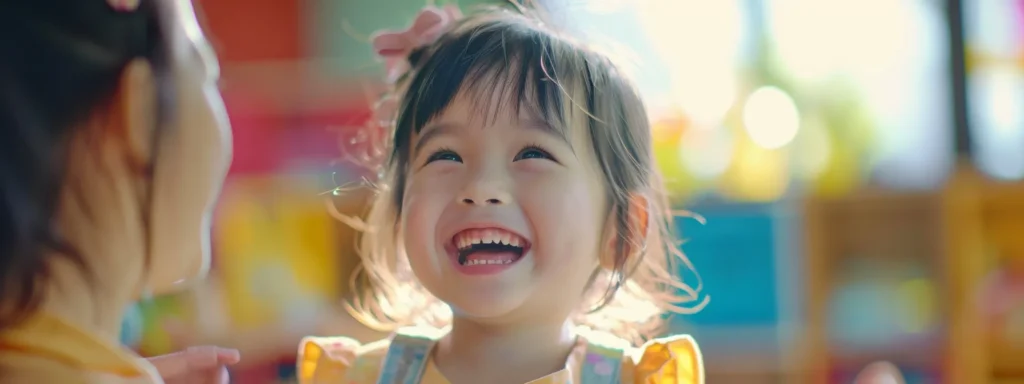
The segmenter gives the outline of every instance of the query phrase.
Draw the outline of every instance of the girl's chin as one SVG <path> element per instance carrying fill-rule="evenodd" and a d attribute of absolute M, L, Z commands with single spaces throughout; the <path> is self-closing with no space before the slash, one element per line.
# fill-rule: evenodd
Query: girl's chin
<path fill-rule="evenodd" d="M 506 319 L 510 319 L 515 312 L 522 307 L 527 298 L 525 297 L 516 297 L 506 293 L 507 294 L 487 295 L 472 295 L 470 296 L 464 295 L 445 302 L 451 307 L 453 316 L 481 323 L 504 323 Z"/>

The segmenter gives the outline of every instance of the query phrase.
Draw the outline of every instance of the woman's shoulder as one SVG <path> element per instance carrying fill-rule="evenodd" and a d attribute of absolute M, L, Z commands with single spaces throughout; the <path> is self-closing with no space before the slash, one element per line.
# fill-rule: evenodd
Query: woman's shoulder
<path fill-rule="evenodd" d="M 152 384 L 158 381 L 149 375 L 127 375 L 94 371 L 85 369 L 43 357 L 20 353 L 0 350 L 0 384 L 41 383 L 84 384 Z"/>
<path fill-rule="evenodd" d="M 381 363 L 391 343 L 391 337 L 364 344 L 348 337 L 335 336 L 333 337 L 306 337 L 299 344 L 297 374 L 300 382 L 304 384 L 341 382 L 343 378 L 348 382 L 359 383 L 372 383 L 376 381 Z"/>

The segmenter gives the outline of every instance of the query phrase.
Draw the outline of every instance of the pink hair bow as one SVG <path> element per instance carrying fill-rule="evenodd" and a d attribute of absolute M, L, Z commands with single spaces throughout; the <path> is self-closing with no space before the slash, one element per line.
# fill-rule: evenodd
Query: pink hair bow
<path fill-rule="evenodd" d="M 139 0 L 108 0 L 108 4 L 116 11 L 121 12 L 130 12 L 134 11 L 138 8 L 139 4 Z"/>
<path fill-rule="evenodd" d="M 425 46 L 434 42 L 452 26 L 454 22 L 463 17 L 460 11 L 455 5 L 448 5 L 443 8 L 428 6 L 419 12 L 410 27 L 400 31 L 390 30 L 376 33 L 372 38 L 372 44 L 376 54 L 384 59 L 387 79 L 388 83 L 394 83 L 403 74 L 409 70 L 408 56 L 415 49 Z"/>

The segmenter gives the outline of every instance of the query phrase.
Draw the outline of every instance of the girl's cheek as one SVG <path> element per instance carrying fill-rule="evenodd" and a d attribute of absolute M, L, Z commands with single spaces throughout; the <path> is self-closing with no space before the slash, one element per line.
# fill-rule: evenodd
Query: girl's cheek
<path fill-rule="evenodd" d="M 435 187 L 440 179 L 445 178 L 451 178 L 450 172 L 438 172 L 434 169 L 424 172 L 418 172 L 412 175 L 408 180 L 409 188 L 412 193 L 423 192 L 423 190 Z"/>

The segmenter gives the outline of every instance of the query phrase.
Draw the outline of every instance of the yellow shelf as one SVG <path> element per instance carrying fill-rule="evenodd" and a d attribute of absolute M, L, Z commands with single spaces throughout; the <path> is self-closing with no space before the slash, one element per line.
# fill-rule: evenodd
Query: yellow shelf
<path fill-rule="evenodd" d="M 989 335 L 990 326 L 982 310 L 983 282 L 993 269 L 985 256 L 993 249 L 1014 252 L 1020 257 L 1024 251 L 1024 183 L 1002 183 L 988 180 L 970 167 L 961 167 L 943 190 L 932 193 L 907 193 L 870 189 L 863 190 L 849 197 L 831 199 L 815 198 L 808 200 L 805 211 L 808 323 L 805 350 L 809 383 L 828 383 L 831 367 L 852 357 L 829 356 L 836 347 L 829 344 L 828 311 L 832 293 L 837 287 L 836 279 L 845 259 L 852 256 L 864 259 L 906 257 L 917 259 L 930 266 L 930 277 L 938 286 L 938 312 L 941 318 L 940 357 L 934 366 L 943 368 L 944 382 L 959 384 L 1011 383 L 1018 378 L 1024 381 L 1024 348 L 1012 349 L 997 336 Z M 877 358 L 898 358 L 877 353 L 869 356 L 853 356 L 865 361 Z M 927 366 L 928 362 L 908 361 L 911 366 Z"/>

